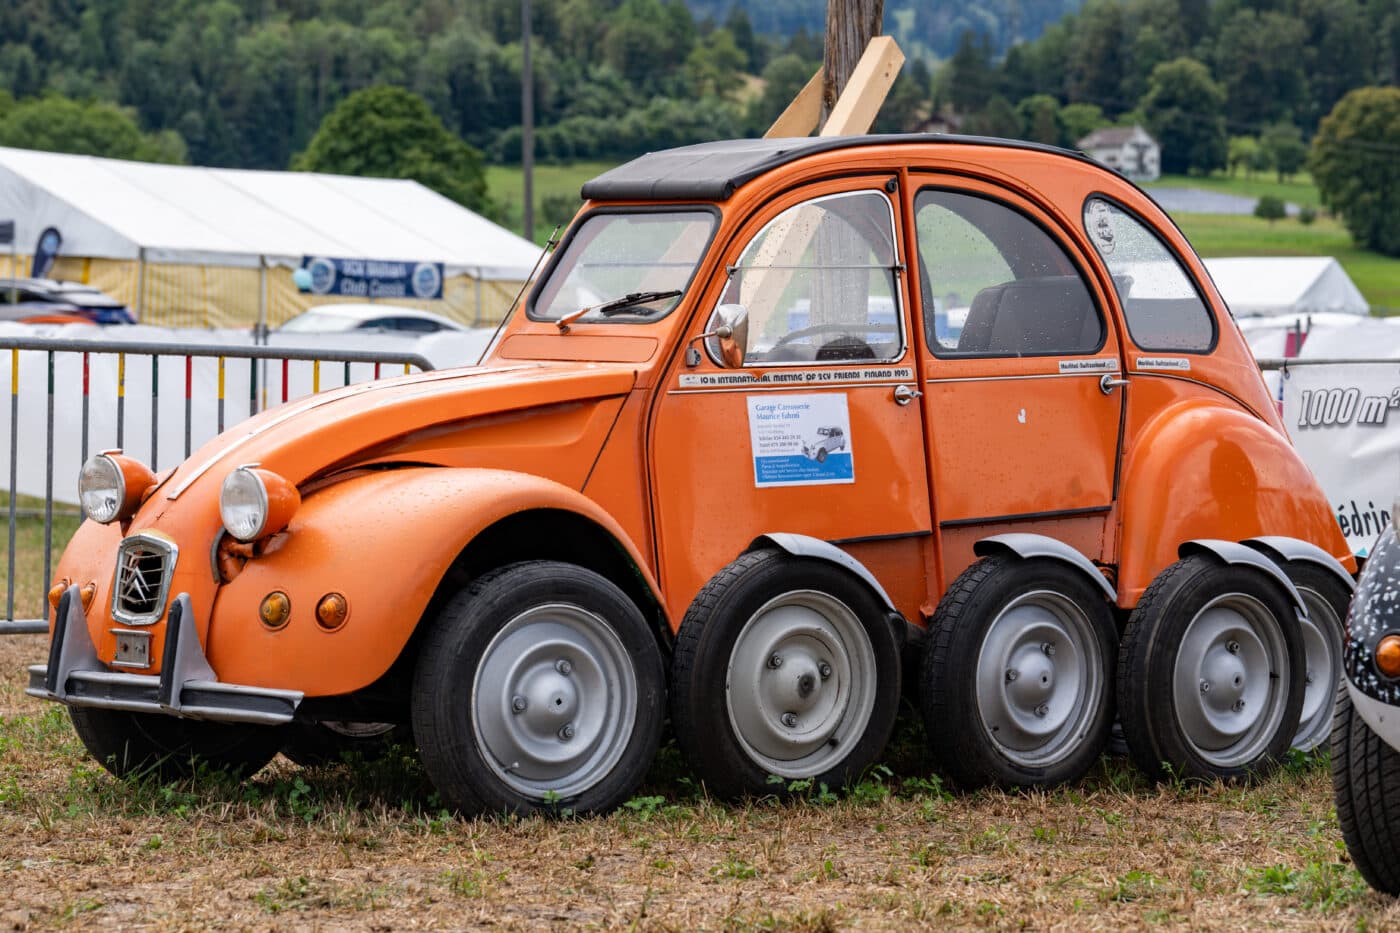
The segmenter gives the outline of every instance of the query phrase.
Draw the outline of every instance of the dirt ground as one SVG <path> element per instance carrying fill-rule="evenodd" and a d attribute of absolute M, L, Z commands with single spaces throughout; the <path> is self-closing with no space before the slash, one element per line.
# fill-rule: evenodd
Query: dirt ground
<path fill-rule="evenodd" d="M 443 812 L 408 754 L 378 765 L 302 770 L 281 759 L 243 785 L 211 779 L 170 786 L 114 781 L 88 758 L 61 708 L 25 698 L 23 667 L 44 657 L 44 638 L 0 638 L 0 930 L 109 927 L 137 929 L 370 930 L 573 927 L 662 929 L 823 930 L 848 928 L 971 927 L 1081 930 L 1132 927 L 1366 929 L 1400 928 L 1400 904 L 1369 891 L 1350 865 L 1338 834 L 1325 762 L 1300 760 L 1251 788 L 1148 786 L 1123 759 L 1109 758 L 1081 784 L 1051 793 L 949 795 L 907 748 L 843 799 L 812 789 L 795 800 L 724 807 L 706 800 L 667 750 L 647 786 L 619 813 L 599 819 L 459 820 Z"/>

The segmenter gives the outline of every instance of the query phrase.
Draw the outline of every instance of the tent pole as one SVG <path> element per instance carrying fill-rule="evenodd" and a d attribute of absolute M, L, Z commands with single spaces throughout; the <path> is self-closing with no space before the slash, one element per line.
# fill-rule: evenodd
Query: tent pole
<path fill-rule="evenodd" d="M 144 247 L 139 247 L 138 252 L 138 276 L 136 306 L 136 318 L 138 322 L 144 323 L 144 304 L 146 261 Z"/>
<path fill-rule="evenodd" d="M 476 310 L 474 324 L 476 326 L 480 326 L 482 322 L 483 308 L 482 285 L 481 277 L 483 272 L 479 267 L 476 271 L 475 282 L 475 290 Z"/>

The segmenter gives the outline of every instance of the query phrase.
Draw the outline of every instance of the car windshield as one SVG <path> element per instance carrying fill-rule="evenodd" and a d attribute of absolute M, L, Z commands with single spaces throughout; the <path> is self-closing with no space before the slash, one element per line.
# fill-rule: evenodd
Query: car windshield
<path fill-rule="evenodd" d="M 289 320 L 278 329 L 283 332 L 345 332 L 356 328 L 361 322 L 352 317 L 315 311 L 309 311 Z"/>
<path fill-rule="evenodd" d="M 563 252 L 533 296 L 528 315 L 534 320 L 556 321 L 572 312 L 630 298 L 607 309 L 589 313 L 584 320 L 651 321 L 669 313 L 679 304 L 709 241 L 715 225 L 715 215 L 706 209 L 634 212 L 598 212 L 588 216 L 566 242 Z"/>

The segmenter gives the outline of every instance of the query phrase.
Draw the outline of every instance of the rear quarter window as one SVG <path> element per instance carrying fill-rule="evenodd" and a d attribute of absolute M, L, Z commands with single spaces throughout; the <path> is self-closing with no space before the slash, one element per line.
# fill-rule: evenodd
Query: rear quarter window
<path fill-rule="evenodd" d="M 1182 264 L 1151 229 L 1133 215 L 1104 198 L 1093 197 L 1085 202 L 1083 219 L 1086 231 L 1108 268 L 1124 314 L 1131 339 L 1142 350 L 1208 352 L 1215 346 L 1216 328 L 1214 319 Z"/>

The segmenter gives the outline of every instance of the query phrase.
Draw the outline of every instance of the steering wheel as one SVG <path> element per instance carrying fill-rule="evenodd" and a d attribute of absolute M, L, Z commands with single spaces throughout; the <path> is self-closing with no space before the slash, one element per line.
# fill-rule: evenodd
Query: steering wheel
<path fill-rule="evenodd" d="M 879 333 L 898 333 L 897 324 L 890 324 L 869 322 L 863 323 L 844 323 L 832 322 L 812 325 L 790 332 L 777 340 L 771 349 L 775 350 L 804 337 L 827 333 L 848 334 L 852 332 Z"/>

